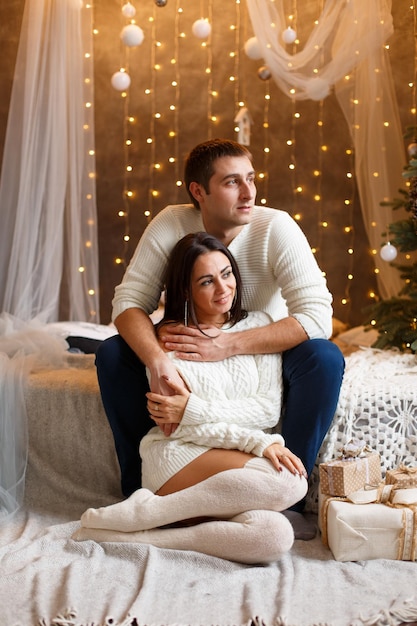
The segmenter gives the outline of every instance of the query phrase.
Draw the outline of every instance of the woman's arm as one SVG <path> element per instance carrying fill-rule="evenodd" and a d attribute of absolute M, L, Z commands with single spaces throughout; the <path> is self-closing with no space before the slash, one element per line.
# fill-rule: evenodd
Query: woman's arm
<path fill-rule="evenodd" d="M 178 388 L 173 381 L 166 381 L 171 387 L 173 395 L 166 397 L 153 393 L 148 393 L 148 410 L 157 424 L 166 423 L 181 423 L 185 426 L 194 426 L 218 422 L 235 423 L 248 428 L 267 429 L 276 425 L 280 418 L 282 399 L 282 375 L 280 355 L 258 355 L 254 357 L 240 357 L 218 364 L 189 364 L 183 375 L 191 392 Z"/>
<path fill-rule="evenodd" d="M 198 389 L 189 397 L 182 420 L 183 425 L 194 425 L 221 422 L 234 423 L 250 428 L 268 429 L 276 425 L 280 418 L 282 403 L 282 368 L 280 355 L 258 355 L 253 357 L 235 357 L 236 359 L 243 358 L 253 359 L 253 369 L 250 379 L 240 381 L 233 374 L 233 367 L 230 373 L 225 371 L 219 363 L 219 377 L 223 376 L 223 381 L 213 381 L 211 394 L 203 395 Z M 227 374 L 230 375 L 229 386 L 225 394 L 222 385 L 227 386 Z"/>
<path fill-rule="evenodd" d="M 259 429 L 254 429 L 242 428 L 240 425 L 221 422 L 214 424 L 202 424 L 198 426 L 185 426 L 181 424 L 172 436 L 172 438 L 179 439 L 183 441 L 205 446 L 209 448 L 234 449 L 260 457 L 263 456 L 264 450 L 274 443 L 285 445 L 283 437 L 278 434 L 267 434 Z"/>

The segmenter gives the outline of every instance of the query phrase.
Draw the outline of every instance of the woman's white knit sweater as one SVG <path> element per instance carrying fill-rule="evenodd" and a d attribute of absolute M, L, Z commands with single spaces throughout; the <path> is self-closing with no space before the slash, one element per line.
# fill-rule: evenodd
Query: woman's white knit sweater
<path fill-rule="evenodd" d="M 329 338 L 332 331 L 332 319 L 331 296 L 306 238 L 297 223 L 284 211 L 263 207 L 255 206 L 250 224 L 245 225 L 229 246 L 238 264 L 242 276 L 243 288 L 243 307 L 250 311 L 266 311 L 275 322 L 289 315 L 297 319 L 310 338 Z M 157 308 L 163 288 L 163 279 L 171 250 L 180 238 L 189 233 L 205 230 L 200 211 L 190 205 L 173 205 L 165 208 L 149 224 L 137 247 L 121 284 L 116 288 L 113 303 L 113 320 L 127 308 L 138 307 L 150 314 Z"/>
<path fill-rule="evenodd" d="M 173 352 L 170 356 L 191 391 L 181 423 L 177 429 L 170 437 L 166 437 L 158 427 L 153 428 L 141 441 L 140 452 L 142 459 L 142 486 L 155 492 L 169 479 L 189 463 L 211 448 L 236 449 L 261 457 L 265 448 L 275 442 L 284 443 L 282 436 L 278 434 L 268 434 L 263 431 L 277 426 L 280 417 L 282 401 L 282 381 L 281 356 L 277 354 L 234 356 L 219 362 L 193 362 L 176 359 Z M 238 331 L 268 324 L 271 320 L 268 315 L 259 312 L 251 314 L 230 330 Z"/>

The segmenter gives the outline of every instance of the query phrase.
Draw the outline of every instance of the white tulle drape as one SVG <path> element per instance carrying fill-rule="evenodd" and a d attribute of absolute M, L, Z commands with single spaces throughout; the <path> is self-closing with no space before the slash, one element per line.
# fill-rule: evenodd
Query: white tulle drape
<path fill-rule="evenodd" d="M 3 312 L 0 316 L 0 485 L 0 524 L 9 520 L 23 504 L 25 482 L 28 442 L 27 420 L 25 396 L 25 389 L 29 373 L 39 368 L 52 368 L 65 365 L 68 343 L 56 333 L 48 332 L 45 325 L 36 320 L 24 322 Z"/>
<path fill-rule="evenodd" d="M 333 89 L 343 111 L 351 134 L 355 152 L 355 172 L 364 222 L 371 248 L 379 251 L 387 225 L 400 217 L 396 211 L 394 219 L 391 208 L 379 204 L 398 196 L 398 188 L 403 187 L 402 169 L 406 161 L 398 110 L 389 62 L 384 44 L 393 32 L 391 0 L 327 0 L 323 3 L 316 0 L 306 0 L 299 5 L 297 30 L 303 27 L 306 15 L 312 16 L 316 8 L 324 5 L 316 24 L 306 37 L 301 50 L 293 54 L 288 51 L 281 34 L 288 28 L 283 0 L 246 0 L 253 29 L 265 62 L 275 82 L 288 97 L 297 100 L 323 100 Z M 375 264 L 378 269 L 378 283 L 380 295 L 384 298 L 397 294 L 402 285 L 398 272 L 375 255 Z"/>
<path fill-rule="evenodd" d="M 91 51 L 92 22 L 91 9 L 77 0 L 26 0 L 12 91 L 0 183 L 0 511 L 0 523 L 8 520 L 23 503 L 27 452 L 27 421 L 24 392 L 28 373 L 38 366 L 51 367 L 63 361 L 68 345 L 62 338 L 51 336 L 46 330 L 46 322 L 53 322 L 59 319 L 98 322 L 98 261 L 94 171 L 93 74 Z"/>
<path fill-rule="evenodd" d="M 44 322 L 65 319 L 98 322 L 99 318 L 98 292 L 98 261 L 95 190 L 92 59 L 92 9 L 77 0 L 26 0 L 10 104 L 0 183 L 0 309 L 26 321 L 36 318 Z"/>

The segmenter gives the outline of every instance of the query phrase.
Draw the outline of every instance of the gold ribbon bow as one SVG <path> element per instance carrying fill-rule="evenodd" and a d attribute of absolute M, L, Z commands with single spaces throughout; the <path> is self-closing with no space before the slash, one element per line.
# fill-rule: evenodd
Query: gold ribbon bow
<path fill-rule="evenodd" d="M 339 449 L 340 455 L 341 453 L 340 459 L 353 459 L 362 457 L 373 451 L 368 445 L 361 441 L 357 439 L 352 439 L 346 443 L 343 447 Z"/>
<path fill-rule="evenodd" d="M 403 473 L 410 475 L 413 475 L 417 473 L 417 466 L 412 466 L 414 467 L 407 466 L 401 463 L 397 469 Z"/>

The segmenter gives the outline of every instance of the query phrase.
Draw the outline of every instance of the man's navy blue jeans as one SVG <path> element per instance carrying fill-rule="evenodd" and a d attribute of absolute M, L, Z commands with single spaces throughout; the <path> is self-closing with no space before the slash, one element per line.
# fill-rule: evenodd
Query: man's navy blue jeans
<path fill-rule="evenodd" d="M 281 429 L 287 447 L 302 460 L 309 475 L 313 469 L 319 449 L 333 418 L 337 404 L 344 370 L 344 358 L 338 347 L 330 341 L 322 339 L 311 339 L 283 353 L 284 407 Z M 141 486 L 141 462 L 138 451 L 140 440 L 155 424 L 149 417 L 146 406 L 147 402 L 145 394 L 149 388 L 144 366 L 127 344 L 118 334 L 102 342 L 96 354 L 97 373 L 103 403 L 114 437 L 116 450 L 121 471 L 121 484 L 123 493 L 126 497 Z M 304 504 L 300 503 L 293 508 L 302 510 Z"/>

